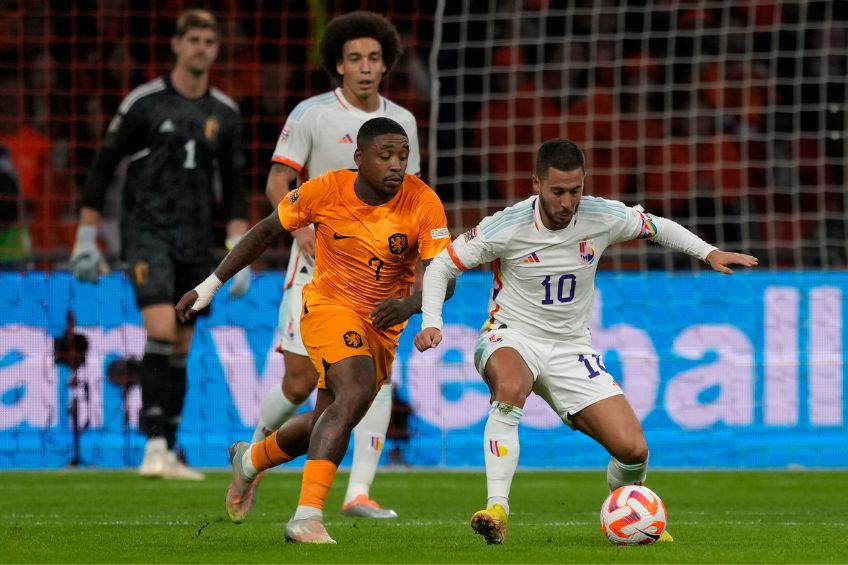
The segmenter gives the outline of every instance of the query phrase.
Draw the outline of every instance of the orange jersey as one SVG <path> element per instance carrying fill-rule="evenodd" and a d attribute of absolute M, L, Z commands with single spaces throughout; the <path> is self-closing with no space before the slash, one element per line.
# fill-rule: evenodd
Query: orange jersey
<path fill-rule="evenodd" d="M 418 258 L 430 260 L 447 247 L 451 240 L 443 205 L 434 191 L 420 179 L 407 174 L 399 191 L 391 201 L 375 206 L 362 203 L 353 190 L 357 172 L 349 170 L 332 171 L 308 181 L 282 199 L 276 211 L 283 227 L 290 232 L 314 223 L 316 234 L 314 279 L 304 287 L 304 302 L 308 305 L 329 304 L 348 307 L 364 317 L 368 316 L 378 301 L 390 298 L 408 297 L 415 280 L 414 270 Z"/>

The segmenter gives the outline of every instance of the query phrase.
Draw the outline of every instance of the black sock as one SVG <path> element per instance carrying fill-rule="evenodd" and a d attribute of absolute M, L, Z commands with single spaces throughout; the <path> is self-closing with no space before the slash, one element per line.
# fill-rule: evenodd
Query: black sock
<path fill-rule="evenodd" d="M 170 357 L 169 365 L 170 375 L 167 397 L 164 410 L 165 422 L 165 436 L 169 450 L 173 449 L 176 442 L 176 434 L 181 418 L 181 413 L 183 408 L 186 389 L 186 356 L 175 354 Z"/>
<path fill-rule="evenodd" d="M 165 405 L 167 396 L 166 392 L 170 378 L 169 360 L 173 349 L 173 343 L 157 340 L 148 339 L 145 346 L 145 351 L 141 366 L 141 381 L 142 403 L 140 426 L 143 432 L 150 438 L 162 437 L 165 432 Z"/>

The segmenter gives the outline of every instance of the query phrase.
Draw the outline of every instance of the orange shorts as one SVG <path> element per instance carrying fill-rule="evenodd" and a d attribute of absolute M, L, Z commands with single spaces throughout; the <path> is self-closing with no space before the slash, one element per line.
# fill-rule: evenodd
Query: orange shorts
<path fill-rule="evenodd" d="M 344 307 L 329 305 L 310 306 L 301 315 L 301 336 L 309 357 L 319 376 L 318 388 L 326 389 L 325 377 L 328 366 L 353 356 L 367 356 L 372 358 L 375 371 L 375 394 L 389 378 L 400 332 L 397 326 L 388 331 L 382 331 L 374 328 L 371 321 Z"/>

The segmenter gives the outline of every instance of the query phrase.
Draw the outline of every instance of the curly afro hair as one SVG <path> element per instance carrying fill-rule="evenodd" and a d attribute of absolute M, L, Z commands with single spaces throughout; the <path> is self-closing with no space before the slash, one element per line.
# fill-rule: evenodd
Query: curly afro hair
<path fill-rule="evenodd" d="M 335 18 L 328 24 L 320 43 L 320 48 L 321 65 L 331 78 L 336 78 L 340 76 L 336 70 L 337 64 L 343 57 L 343 46 L 348 41 L 361 38 L 373 38 L 381 44 L 383 60 L 388 73 L 403 52 L 399 35 L 396 28 L 388 19 L 374 12 L 356 11 Z"/>

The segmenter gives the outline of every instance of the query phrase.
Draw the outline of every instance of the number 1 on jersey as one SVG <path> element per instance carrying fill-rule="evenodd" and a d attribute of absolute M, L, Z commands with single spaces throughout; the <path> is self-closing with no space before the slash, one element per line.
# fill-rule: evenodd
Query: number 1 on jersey
<path fill-rule="evenodd" d="M 186 157 L 184 162 L 183 167 L 187 169 L 195 169 L 196 167 L 195 155 L 196 149 L 196 139 L 191 139 L 185 143 L 184 148 L 186 153 Z"/>

